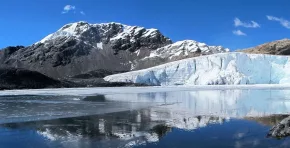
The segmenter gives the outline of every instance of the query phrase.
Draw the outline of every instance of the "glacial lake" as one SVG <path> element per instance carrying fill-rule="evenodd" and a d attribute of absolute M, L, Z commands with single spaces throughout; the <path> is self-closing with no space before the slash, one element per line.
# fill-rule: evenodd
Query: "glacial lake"
<path fill-rule="evenodd" d="M 128 88 L 95 88 L 61 89 L 23 90 L 0 91 L 0 148 L 124 148 L 184 148 L 188 147 L 205 148 L 265 148 L 269 147 L 276 148 L 290 147 L 290 139 L 286 137 L 281 139 L 266 137 L 271 128 L 289 115 L 290 109 L 290 88 L 262 87 L 221 88 L 217 87 L 212 88 L 184 87 L 148 87 Z"/>

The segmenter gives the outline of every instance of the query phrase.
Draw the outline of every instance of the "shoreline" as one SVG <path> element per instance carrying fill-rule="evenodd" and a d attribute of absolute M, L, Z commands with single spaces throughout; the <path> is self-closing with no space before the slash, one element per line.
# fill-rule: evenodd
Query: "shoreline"
<path fill-rule="evenodd" d="M 90 87 L 68 88 L 55 88 L 47 89 L 49 88 L 41 89 L 29 89 L 1 90 L 0 92 L 0 96 L 15 95 L 54 95 L 85 96 L 96 95 L 96 94 L 100 95 L 121 94 L 128 94 L 142 93 L 159 92 L 182 91 L 196 91 L 219 90 L 258 90 L 262 89 L 279 90 L 290 90 L 290 84 L 257 84 L 255 85 L 207 85 L 185 86 L 151 86 L 139 87 L 141 86 L 135 87 L 128 86 L 126 87 Z"/>

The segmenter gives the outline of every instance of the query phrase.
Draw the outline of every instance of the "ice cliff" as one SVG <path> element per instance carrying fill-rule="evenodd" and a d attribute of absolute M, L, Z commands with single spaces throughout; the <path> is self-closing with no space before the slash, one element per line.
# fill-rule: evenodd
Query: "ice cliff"
<path fill-rule="evenodd" d="M 280 56 L 260 54 L 250 54 L 235 52 L 231 53 L 222 53 L 186 59 L 169 63 L 146 69 L 113 75 L 105 77 L 105 80 L 112 82 L 124 82 L 143 83 L 151 85 L 228 85 L 251 84 L 290 84 L 290 56 Z"/>

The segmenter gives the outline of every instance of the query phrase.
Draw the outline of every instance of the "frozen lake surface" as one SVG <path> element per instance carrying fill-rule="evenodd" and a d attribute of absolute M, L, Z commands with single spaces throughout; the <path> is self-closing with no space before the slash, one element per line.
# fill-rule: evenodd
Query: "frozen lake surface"
<path fill-rule="evenodd" d="M 99 88 L 59 89 L 23 90 L 0 91 L 0 148 L 7 148 L 37 148 L 41 147 L 48 148 L 63 148 L 132 147 L 196 147 L 201 148 L 216 147 L 220 148 L 243 147 L 249 148 L 254 147 L 262 148 L 269 147 L 289 147 L 290 139 L 286 138 L 278 140 L 274 138 L 267 138 L 266 136 L 271 127 L 287 117 L 290 111 L 290 87 L 279 85 L 258 85 L 256 86 L 221 86 L 171 87 Z"/>

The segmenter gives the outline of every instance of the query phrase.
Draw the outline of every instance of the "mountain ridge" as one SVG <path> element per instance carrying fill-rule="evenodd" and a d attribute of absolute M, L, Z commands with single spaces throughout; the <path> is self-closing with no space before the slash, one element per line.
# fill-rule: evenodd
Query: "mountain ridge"
<path fill-rule="evenodd" d="M 290 39 L 286 38 L 283 39 L 269 42 L 268 42 L 257 46 L 244 49 L 236 50 L 239 52 L 251 53 L 260 54 L 264 54 L 281 55 L 290 55 Z"/>
<path fill-rule="evenodd" d="M 34 44 L 30 46 L 18 48 L 12 52 L 5 49 L 0 52 L 0 67 L 7 67 L 22 68 L 40 72 L 44 74 L 57 79 L 61 79 L 101 69 L 112 71 L 128 71 L 141 69 L 162 64 L 169 61 L 169 57 L 163 58 L 159 61 L 155 60 L 150 61 L 145 64 L 144 65 L 142 59 L 150 56 L 153 51 L 168 45 L 174 45 L 170 39 L 162 34 L 158 29 L 147 29 L 143 27 L 126 25 L 119 23 L 108 23 L 92 24 L 82 21 L 80 22 L 66 24 L 54 33 L 50 34 Z M 173 58 L 177 60 L 189 57 L 188 56 L 180 55 L 180 58 Z M 183 46 L 182 50 L 187 50 Z"/>
<path fill-rule="evenodd" d="M 115 22 L 109 23 L 92 24 L 82 21 L 65 25 L 53 33 L 52 33 L 30 46 L 9 46 L 0 51 L 0 69 L 6 68 L 25 69 L 38 72 L 56 80 L 62 80 L 70 82 L 79 86 L 116 86 L 130 85 L 133 83 L 151 85 L 185 85 L 190 84 L 199 85 L 252 84 L 257 83 L 251 79 L 252 75 L 244 71 L 239 71 L 242 66 L 240 58 L 244 59 L 246 63 L 254 59 L 263 55 L 248 55 L 243 53 L 257 53 L 279 55 L 285 55 L 290 54 L 290 39 L 279 40 L 267 43 L 251 48 L 230 53 L 230 49 L 219 46 L 212 46 L 193 40 L 188 40 L 178 41 L 173 43 L 170 38 L 166 37 L 157 29 L 152 28 L 148 29 L 138 26 L 131 26 Z M 200 65 L 207 69 L 198 73 L 192 71 L 200 69 Z M 272 61 L 263 61 L 265 65 L 273 66 Z M 289 81 L 285 78 L 281 79 L 279 74 L 279 82 L 284 83 Z M 276 79 L 271 79 L 268 83 L 278 83 Z M 255 71 L 258 75 L 262 71 L 250 69 L 250 71 Z M 103 80 L 103 76 L 108 81 L 118 83 L 108 83 Z M 184 62 L 195 59 L 184 66 Z M 283 61 L 275 61 L 279 64 L 288 62 Z M 195 76 L 195 77 L 187 80 L 183 79 Z M 206 75 L 213 79 L 207 80 Z M 165 69 L 155 70 L 165 66 Z M 282 69 L 282 73 L 289 74 Z M 224 55 L 228 53 L 229 57 L 220 55 Z M 172 65 L 177 65 L 172 70 Z M 264 75 L 260 79 L 268 77 Z M 262 63 L 256 63 L 257 66 Z M 213 59 L 208 57 L 214 57 Z M 267 55 L 262 56 L 267 57 Z"/>

